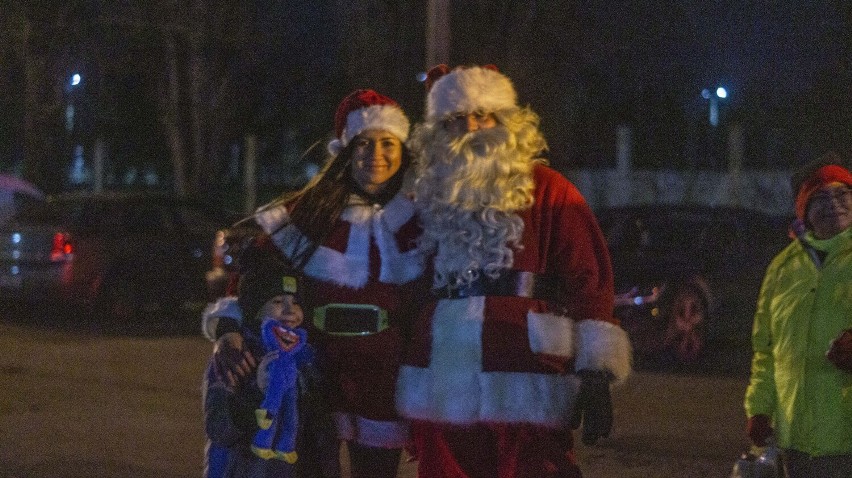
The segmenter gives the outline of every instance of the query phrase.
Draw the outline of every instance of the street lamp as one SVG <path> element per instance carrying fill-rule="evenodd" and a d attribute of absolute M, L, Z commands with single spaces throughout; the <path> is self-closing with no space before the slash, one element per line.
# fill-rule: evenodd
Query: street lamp
<path fill-rule="evenodd" d="M 709 124 L 714 127 L 718 126 L 719 120 L 719 107 L 718 103 L 720 99 L 725 99 L 728 95 L 727 91 L 724 87 L 720 86 L 712 92 L 708 89 L 703 89 L 701 93 L 702 98 L 709 100 Z"/>

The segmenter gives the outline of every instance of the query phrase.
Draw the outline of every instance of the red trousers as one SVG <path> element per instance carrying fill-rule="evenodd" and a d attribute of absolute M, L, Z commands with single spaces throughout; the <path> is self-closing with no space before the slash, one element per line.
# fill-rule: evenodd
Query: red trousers
<path fill-rule="evenodd" d="M 412 423 L 414 450 L 418 460 L 418 478 L 582 478 L 581 473 L 576 463 L 573 450 L 573 439 L 571 430 L 555 430 L 531 425 L 509 424 L 478 424 L 470 426 L 460 426 L 417 421 Z"/>

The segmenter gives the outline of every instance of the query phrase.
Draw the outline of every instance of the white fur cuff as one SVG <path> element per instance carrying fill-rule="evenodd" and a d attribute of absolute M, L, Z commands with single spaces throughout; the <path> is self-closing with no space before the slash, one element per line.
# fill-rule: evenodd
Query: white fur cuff
<path fill-rule="evenodd" d="M 529 311 L 527 316 L 529 341 L 532 352 L 552 355 L 569 358 L 573 356 L 574 322 L 570 318 L 547 313 L 540 313 Z"/>
<path fill-rule="evenodd" d="M 237 297 L 231 296 L 219 298 L 216 302 L 207 304 L 202 314 L 202 321 L 201 326 L 203 335 L 211 341 L 216 341 L 216 329 L 220 318 L 230 318 L 242 324 L 243 317 L 241 309 L 237 301 Z"/>
<path fill-rule="evenodd" d="M 577 351 L 575 359 L 575 369 L 579 371 L 584 369 L 597 370 L 607 370 L 613 373 L 617 382 L 622 382 L 629 376 L 632 366 L 632 347 L 627 333 L 620 326 L 605 321 L 588 319 L 577 322 L 575 333 L 577 337 Z"/>

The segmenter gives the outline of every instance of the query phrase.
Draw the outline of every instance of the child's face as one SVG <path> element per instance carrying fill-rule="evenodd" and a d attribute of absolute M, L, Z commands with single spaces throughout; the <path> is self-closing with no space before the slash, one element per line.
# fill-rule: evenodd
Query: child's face
<path fill-rule="evenodd" d="M 265 303 L 261 311 L 262 316 L 269 317 L 277 320 L 286 327 L 291 328 L 295 328 L 301 325 L 304 319 L 303 309 L 297 302 L 294 296 L 289 294 L 283 294 L 274 297 Z"/>

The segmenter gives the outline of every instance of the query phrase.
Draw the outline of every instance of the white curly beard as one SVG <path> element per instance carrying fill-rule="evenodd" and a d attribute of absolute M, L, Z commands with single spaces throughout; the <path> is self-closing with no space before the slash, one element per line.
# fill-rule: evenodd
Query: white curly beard
<path fill-rule="evenodd" d="M 416 200 L 424 227 L 424 233 L 420 240 L 420 247 L 429 252 L 437 252 L 435 259 L 435 287 L 470 283 L 481 273 L 496 279 L 501 269 L 512 267 L 513 261 L 513 250 L 520 249 L 524 223 L 517 212 L 532 206 L 534 184 L 532 176 L 532 168 L 535 162 L 531 154 L 520 150 L 512 132 L 502 125 L 471 133 L 453 140 L 440 125 L 420 130 L 425 147 L 418 166 L 420 170 L 416 187 Z"/>

